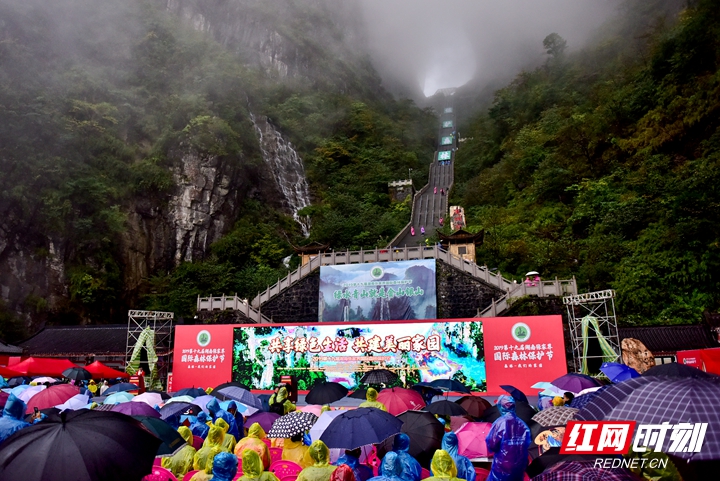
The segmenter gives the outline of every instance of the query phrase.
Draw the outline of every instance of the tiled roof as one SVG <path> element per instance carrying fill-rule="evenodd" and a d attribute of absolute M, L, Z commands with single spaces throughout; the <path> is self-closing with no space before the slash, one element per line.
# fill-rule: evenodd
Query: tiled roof
<path fill-rule="evenodd" d="M 717 341 L 708 327 L 704 325 L 674 325 L 669 326 L 625 327 L 618 328 L 620 340 L 627 338 L 632 338 L 640 340 L 652 353 L 673 353 L 682 350 L 699 349 L 716 347 L 720 347 Z"/>
<path fill-rule="evenodd" d="M 21 347 L 17 347 L 6 343 L 0 340 L 0 355 L 18 355 L 22 354 L 23 350 Z"/>

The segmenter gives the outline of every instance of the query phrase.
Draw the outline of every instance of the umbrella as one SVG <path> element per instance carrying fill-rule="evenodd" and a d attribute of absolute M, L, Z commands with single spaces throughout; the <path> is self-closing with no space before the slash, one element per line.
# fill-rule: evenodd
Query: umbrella
<path fill-rule="evenodd" d="M 226 387 L 238 387 L 244 389 L 251 392 L 251 388 L 241 383 L 233 381 L 229 382 L 223 383 L 214 388 L 213 391 L 217 391 L 222 389 Z"/>
<path fill-rule="evenodd" d="M 595 468 L 595 461 L 562 461 L 552 466 L 542 473 L 537 476 L 533 477 L 533 481 L 636 481 L 639 479 L 633 474 L 624 468 L 613 468 L 605 469 L 599 466 Z"/>
<path fill-rule="evenodd" d="M 472 416 L 468 415 L 463 415 L 459 416 L 450 416 L 450 427 L 451 431 L 455 432 L 463 425 L 469 422 L 473 422 L 476 420 Z"/>
<path fill-rule="evenodd" d="M 613 385 L 606 385 L 595 391 L 580 395 L 574 397 L 570 404 L 570 407 L 578 409 L 582 409 L 599 394 Z"/>
<path fill-rule="evenodd" d="M 422 397 L 417 391 L 396 387 L 397 388 L 385 389 L 379 393 L 377 400 L 385 405 L 387 411 L 394 415 L 410 410 L 417 410 L 422 408 L 426 405 Z"/>
<path fill-rule="evenodd" d="M 84 366 L 84 369 L 91 373 L 95 379 L 105 378 L 108 379 L 125 378 L 129 378 L 129 376 L 126 372 L 119 371 L 109 367 L 98 361 L 96 361 L 88 365 Z"/>
<path fill-rule="evenodd" d="M 574 393 L 578 393 L 584 389 L 592 387 L 596 387 L 602 385 L 595 379 L 586 375 L 574 373 L 569 373 L 558 378 L 551 382 L 553 385 L 560 389 Z"/>
<path fill-rule="evenodd" d="M 311 413 L 319 417 L 321 414 L 322 410 L 322 406 L 318 405 L 311 404 L 309 405 L 302 406 L 297 408 L 298 411 L 304 412 Z"/>
<path fill-rule="evenodd" d="M 541 411 L 533 416 L 532 420 L 546 427 L 559 426 L 566 425 L 568 421 L 572 419 L 579 410 L 575 408 L 560 406 L 552 406 Z"/>
<path fill-rule="evenodd" d="M 89 396 L 85 394 L 77 394 L 69 399 L 63 403 L 54 407 L 61 411 L 70 410 L 76 410 L 84 408 L 88 404 Z"/>
<path fill-rule="evenodd" d="M 9 392 L 15 395 L 16 397 L 25 390 L 31 388 L 29 387 L 32 387 L 27 384 L 22 384 L 11 388 Z"/>
<path fill-rule="evenodd" d="M 308 430 L 314 425 L 318 418 L 315 414 L 298 411 L 295 411 L 281 417 L 276 420 L 267 434 L 267 438 L 290 438 L 296 435 L 301 434 Z"/>
<path fill-rule="evenodd" d="M 504 389 L 507 392 L 512 396 L 516 403 L 521 402 L 528 403 L 528 399 L 524 393 L 515 387 L 511 385 L 500 385 L 500 388 Z"/>
<path fill-rule="evenodd" d="M 169 399 L 165 401 L 166 404 L 173 403 L 191 403 L 196 399 L 192 396 L 187 395 L 183 395 L 181 396 L 176 396 Z M 162 403 L 162 398 L 161 401 Z"/>
<path fill-rule="evenodd" d="M 466 386 L 455 380 L 451 379 L 438 379 L 431 382 L 430 385 L 435 388 L 445 391 L 457 392 L 461 392 L 470 394 L 471 392 Z"/>
<path fill-rule="evenodd" d="M 151 407 L 159 406 L 164 402 L 161 395 L 157 393 L 152 393 L 146 392 L 132 398 L 131 401 L 134 402 L 143 402 L 147 404 Z"/>
<path fill-rule="evenodd" d="M 160 457 L 171 456 L 184 446 L 186 442 L 180 435 L 176 429 L 166 422 L 158 418 L 146 416 L 132 416 L 132 418 L 139 421 L 152 433 L 159 438 L 162 442 L 158 448 L 155 455 Z"/>
<path fill-rule="evenodd" d="M 117 404 L 127 402 L 133 400 L 133 395 L 126 392 L 117 392 L 105 397 L 103 404 Z"/>
<path fill-rule="evenodd" d="M 26 403 L 33 397 L 37 394 L 48 388 L 42 384 L 37 386 L 31 386 L 23 390 L 18 394 L 16 394 L 16 397 Z"/>
<path fill-rule="evenodd" d="M 27 385 L 31 382 L 31 378 L 27 376 L 15 376 L 17 377 L 8 378 L 7 383 L 10 387 L 15 387 L 21 385 Z"/>
<path fill-rule="evenodd" d="M 31 413 L 35 407 L 42 409 L 53 407 L 64 403 L 74 396 L 80 393 L 77 387 L 67 384 L 61 384 L 59 385 L 52 386 L 33 396 L 28 405 L 26 413 Z"/>
<path fill-rule="evenodd" d="M 444 392 L 443 391 L 433 386 L 429 383 L 421 382 L 415 384 L 410 388 L 418 392 L 423 396 L 427 393 L 431 393 L 435 396 L 440 395 Z"/>
<path fill-rule="evenodd" d="M 720 397 L 720 383 L 710 380 L 691 378 L 683 379 L 649 376 L 642 376 L 612 386 L 598 395 L 576 414 L 575 418 L 579 420 L 633 420 L 640 424 L 660 424 L 667 422 L 671 424 L 704 422 L 708 424 L 701 452 L 677 452 L 673 454 L 686 460 L 699 461 L 720 459 Z M 669 433 L 665 438 L 666 445 L 662 451 L 667 452 L 671 436 Z"/>
<path fill-rule="evenodd" d="M 54 378 L 50 377 L 36 377 L 38 378 L 34 378 L 31 382 L 36 384 L 37 385 L 47 383 L 53 384 L 57 382 L 58 382 L 58 380 Z"/>
<path fill-rule="evenodd" d="M 426 406 L 424 410 L 433 414 L 448 416 L 454 416 L 460 415 L 467 414 L 467 412 L 463 407 L 456 403 L 448 400 L 442 400 L 440 401 L 434 402 Z"/>
<path fill-rule="evenodd" d="M 545 396 L 555 397 L 556 396 L 562 396 L 566 392 L 558 388 L 551 383 L 547 382 L 537 382 L 530 387 L 536 389 L 543 390 L 538 394 Z"/>
<path fill-rule="evenodd" d="M 160 413 L 152 407 L 144 403 L 137 403 L 127 402 L 122 404 L 111 405 L 110 411 L 119 412 L 131 416 L 144 416 L 160 418 Z"/>
<path fill-rule="evenodd" d="M 445 432 L 443 425 L 430 413 L 422 411 L 408 411 L 396 417 L 402 422 L 401 432 L 407 435 L 410 439 L 409 453 L 419 461 L 422 466 L 429 467 L 431 458 L 436 450 L 440 449 L 443 436 Z M 384 455 L 384 453 L 391 450 L 394 442 L 394 436 L 379 445 L 378 450 L 378 455 Z"/>
<path fill-rule="evenodd" d="M 375 408 L 360 408 L 344 412 L 332 421 L 320 438 L 329 448 L 342 448 L 351 450 L 365 445 L 379 443 L 401 431 L 402 421 L 386 412 Z"/>
<path fill-rule="evenodd" d="M 531 271 L 527 273 L 526 272 L 526 276 L 537 275 L 539 275 L 539 272 L 535 271 Z"/>
<path fill-rule="evenodd" d="M 262 427 L 265 432 L 268 432 L 271 428 L 274 421 L 280 417 L 277 413 L 264 412 L 260 411 L 252 415 L 247 418 L 244 424 L 245 427 L 248 428 L 254 423 L 258 423 Z"/>
<path fill-rule="evenodd" d="M 212 400 L 217 398 L 210 395 L 204 395 L 202 396 L 197 397 L 193 400 L 193 404 L 197 405 L 198 406 L 204 411 L 207 413 L 209 412 L 207 408 L 206 407 L 208 403 Z"/>
<path fill-rule="evenodd" d="M 105 390 L 103 394 L 105 395 L 109 395 L 117 392 L 121 392 L 134 391 L 139 389 L 137 385 L 134 384 L 121 382 L 114 385 Z"/>
<path fill-rule="evenodd" d="M 49 415 L 44 421 L 16 432 L 2 443 L 0 450 L 0 476 L 4 479 L 21 479 L 29 481 L 63 481 L 71 478 L 75 481 L 88 481 L 101 479 L 109 481 L 124 481 L 130 479 L 140 479 L 150 472 L 160 440 L 146 429 L 136 420 L 117 413 L 80 410 Z"/>
<path fill-rule="evenodd" d="M 612 362 L 605 362 L 601 365 L 600 369 L 608 378 L 613 383 L 617 383 L 640 376 L 640 374 L 634 369 L 626 365 Z"/>
<path fill-rule="evenodd" d="M 243 388 L 234 386 L 228 386 L 212 392 L 211 395 L 218 397 L 217 395 L 222 395 L 223 399 L 221 400 L 233 400 L 235 401 L 256 409 L 262 409 L 262 403 L 249 391 Z"/>
<path fill-rule="evenodd" d="M 492 407 L 492 404 L 490 402 L 479 396 L 464 396 L 455 402 L 465 409 L 470 416 L 477 418 L 481 417 L 486 409 Z"/>
<path fill-rule="evenodd" d="M 398 379 L 398 375 L 390 370 L 384 369 L 375 369 L 369 371 L 364 374 L 360 381 L 361 383 L 368 384 L 388 384 L 393 382 Z"/>
<path fill-rule="evenodd" d="M 4 408 L 5 405 L 9 396 L 9 393 L 4 392 L 0 391 L 0 408 Z"/>
<path fill-rule="evenodd" d="M 310 436 L 313 441 L 319 440 L 321 436 L 327 428 L 330 423 L 337 417 L 343 413 L 343 411 L 326 411 L 320 415 L 316 423 L 310 428 L 309 432 Z"/>
<path fill-rule="evenodd" d="M 93 378 L 93 376 L 90 372 L 83 368 L 77 367 L 72 367 L 62 372 L 62 376 L 68 379 L 75 380 L 89 380 Z"/>
<path fill-rule="evenodd" d="M 347 396 L 354 399 L 360 399 L 364 400 L 366 399 L 367 387 L 357 387 L 352 393 Z"/>
<path fill-rule="evenodd" d="M 528 423 L 530 422 L 537 411 L 531 407 L 528 403 L 516 402 L 515 412 L 518 418 Z M 482 421 L 493 422 L 501 416 L 500 412 L 497 406 L 493 406 L 485 410 L 481 418 Z"/>
<path fill-rule="evenodd" d="M 181 415 L 189 412 L 189 414 L 195 416 L 201 412 L 201 408 L 195 404 L 184 402 L 176 402 L 174 403 L 168 403 L 163 406 L 160 410 L 160 418 L 164 420 L 176 415 Z"/>
<path fill-rule="evenodd" d="M 459 453 L 469 458 L 487 457 L 491 455 L 488 451 L 485 441 L 487 435 L 492 427 L 492 423 L 486 422 L 470 422 L 465 424 L 456 431 L 458 442 Z"/>
<path fill-rule="evenodd" d="M 193 388 L 185 388 L 178 391 L 173 394 L 172 397 L 181 396 L 190 396 L 193 398 L 206 395 L 206 393 L 202 388 L 197 388 L 191 387 Z"/>
<path fill-rule="evenodd" d="M 644 376 L 667 376 L 672 377 L 687 378 L 718 379 L 718 376 L 687 365 L 681 364 L 675 362 L 671 363 L 657 365 L 649 369 L 642 374 Z"/>
<path fill-rule="evenodd" d="M 562 454 L 560 454 L 560 447 L 551 447 L 531 462 L 526 471 L 528 475 L 532 478 L 538 475 L 557 463 L 565 461 L 574 461 L 593 460 L 598 456 L 594 455 Z M 573 476 L 570 472 L 570 479 L 577 479 L 572 477 Z"/>
<path fill-rule="evenodd" d="M 320 405 L 329 404 L 344 398 L 348 393 L 348 389 L 342 385 L 336 382 L 325 382 L 323 383 L 317 384 L 306 394 L 305 401 L 309 404 L 315 404 Z"/>
<path fill-rule="evenodd" d="M 145 391 L 145 393 L 157 394 L 160 395 L 162 400 L 164 401 L 173 398 L 167 392 L 154 390 L 147 390 L 149 391 Z"/>

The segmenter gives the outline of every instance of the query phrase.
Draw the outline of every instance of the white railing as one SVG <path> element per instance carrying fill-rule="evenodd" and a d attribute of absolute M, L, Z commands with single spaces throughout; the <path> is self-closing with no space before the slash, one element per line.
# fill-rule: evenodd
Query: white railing
<path fill-rule="evenodd" d="M 197 297 L 197 311 L 220 311 L 229 310 L 238 311 L 242 313 L 247 317 L 257 323 L 267 323 L 272 321 L 250 305 L 246 299 L 240 299 L 237 295 L 231 296 L 224 296 Z"/>
<path fill-rule="evenodd" d="M 479 312 L 476 317 L 494 317 L 505 312 L 510 306 L 510 299 L 518 298 L 526 296 L 548 297 L 553 296 L 560 297 L 577 295 L 577 283 L 574 276 L 571 280 L 560 280 L 542 281 L 534 285 L 528 285 L 524 283 L 517 284 L 503 296 L 497 300 L 493 300 L 490 306 Z"/>

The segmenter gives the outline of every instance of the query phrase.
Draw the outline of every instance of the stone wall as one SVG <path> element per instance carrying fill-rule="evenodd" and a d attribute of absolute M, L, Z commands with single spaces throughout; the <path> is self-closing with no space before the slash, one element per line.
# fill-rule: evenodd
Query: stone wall
<path fill-rule="evenodd" d="M 275 322 L 284 323 L 296 323 L 317 322 L 318 318 L 318 298 L 320 277 L 318 268 L 306 277 L 288 289 L 287 289 L 261 306 L 260 310 L 263 315 L 270 318 Z"/>
<path fill-rule="evenodd" d="M 437 265 L 437 296 L 438 304 L 437 315 L 438 319 L 459 318 L 467 318 L 477 316 L 478 309 L 482 310 L 491 304 L 493 299 L 498 299 L 504 295 L 504 291 L 488 284 L 448 265 L 438 260 Z"/>

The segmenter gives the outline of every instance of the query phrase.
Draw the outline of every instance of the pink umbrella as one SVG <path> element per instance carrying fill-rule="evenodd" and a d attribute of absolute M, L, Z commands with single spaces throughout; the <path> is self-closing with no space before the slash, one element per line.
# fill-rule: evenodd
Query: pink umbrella
<path fill-rule="evenodd" d="M 130 402 L 144 402 L 151 407 L 162 405 L 163 403 L 162 396 L 158 393 L 150 392 L 146 392 L 134 397 Z"/>
<path fill-rule="evenodd" d="M 32 397 L 28 403 L 26 414 L 32 413 L 35 406 L 39 409 L 44 409 L 56 406 L 64 403 L 73 397 L 79 394 L 79 388 L 69 384 L 61 384 L 59 385 L 51 386 Z"/>
<path fill-rule="evenodd" d="M 490 456 L 485 441 L 485 439 L 492 426 L 492 423 L 482 422 L 468 422 L 459 428 L 456 432 L 458 440 L 459 453 L 469 458 L 487 457 Z"/>
<path fill-rule="evenodd" d="M 318 405 L 305 405 L 307 406 L 302 406 L 297 408 L 299 411 L 306 412 L 314 414 L 319 417 L 321 414 L 322 406 Z"/>
<path fill-rule="evenodd" d="M 422 396 L 415 390 L 396 387 L 389 389 L 383 389 L 378 395 L 377 400 L 385 405 L 389 413 L 396 415 L 409 410 L 421 410 L 425 405 Z"/>
<path fill-rule="evenodd" d="M 16 396 L 27 404 L 30 399 L 34 396 L 42 391 L 48 387 L 43 385 L 39 385 L 37 386 L 32 386 L 26 389 Z"/>

